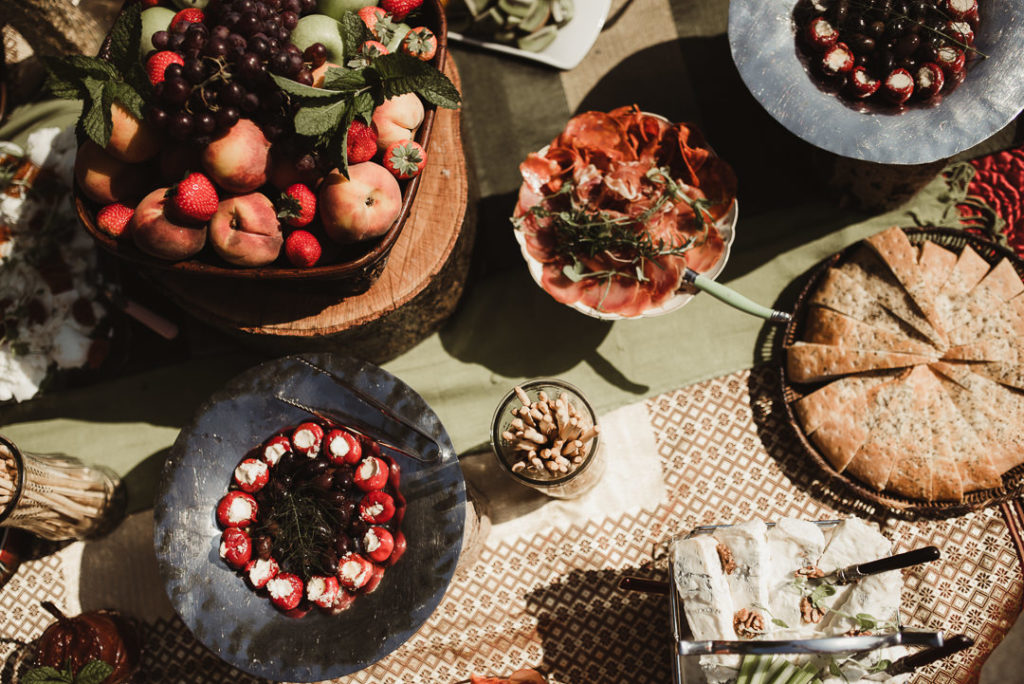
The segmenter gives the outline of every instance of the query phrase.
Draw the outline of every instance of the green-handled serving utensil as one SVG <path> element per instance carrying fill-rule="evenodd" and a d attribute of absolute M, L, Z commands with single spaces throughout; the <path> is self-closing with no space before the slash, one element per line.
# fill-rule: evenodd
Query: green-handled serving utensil
<path fill-rule="evenodd" d="M 791 321 L 792 315 L 786 312 L 775 310 L 757 303 L 728 287 L 694 271 L 690 268 L 686 268 L 683 275 L 683 281 L 712 296 L 726 304 L 745 313 L 764 319 L 772 323 L 786 325 Z"/>

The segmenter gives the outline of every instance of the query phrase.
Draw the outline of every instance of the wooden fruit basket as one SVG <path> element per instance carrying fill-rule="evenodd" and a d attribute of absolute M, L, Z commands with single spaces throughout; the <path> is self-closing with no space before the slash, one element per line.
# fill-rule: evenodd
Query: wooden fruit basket
<path fill-rule="evenodd" d="M 208 285 L 211 278 L 253 282 L 278 281 L 284 284 L 308 281 L 330 281 L 333 292 L 345 295 L 364 292 L 379 278 L 393 248 L 403 231 L 413 208 L 421 183 L 421 175 L 406 182 L 402 191 L 402 205 L 400 214 L 388 231 L 378 239 L 344 248 L 341 262 L 304 268 L 275 265 L 252 268 L 238 268 L 220 261 L 207 246 L 196 258 L 175 262 L 158 259 L 141 251 L 130 241 L 114 239 L 99 229 L 95 219 L 99 206 L 83 195 L 76 183 L 74 189 L 76 209 L 81 222 L 100 247 L 126 262 L 174 276 L 205 276 L 201 280 Z M 438 41 L 437 53 L 430 63 L 443 72 L 447 61 L 447 25 L 442 0 L 425 0 L 422 6 L 426 16 L 426 25 L 434 31 Z M 432 155 L 430 140 L 438 108 L 424 102 L 425 116 L 415 138 Z M 109 35 L 98 53 L 104 58 L 109 56 L 110 40 Z"/>

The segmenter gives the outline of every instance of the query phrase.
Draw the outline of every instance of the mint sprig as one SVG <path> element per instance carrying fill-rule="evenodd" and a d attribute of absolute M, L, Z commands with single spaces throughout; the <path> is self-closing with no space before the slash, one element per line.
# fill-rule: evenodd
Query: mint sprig
<path fill-rule="evenodd" d="M 278 75 L 272 75 L 273 80 L 298 108 L 293 121 L 297 134 L 308 139 L 321 156 L 347 176 L 347 138 L 349 124 L 358 117 L 370 124 L 374 109 L 387 99 L 407 93 L 415 93 L 428 103 L 452 109 L 460 107 L 461 97 L 452 82 L 432 65 L 404 54 L 390 54 L 377 57 L 364 66 L 353 68 L 332 67 L 327 70 L 322 88 L 307 86 Z M 373 38 L 363 22 L 355 13 L 345 12 L 340 19 L 346 62 L 357 53 L 362 43 Z"/>
<path fill-rule="evenodd" d="M 139 57 L 141 29 L 141 3 L 133 3 L 122 11 L 111 30 L 109 60 L 81 55 L 42 58 L 48 73 L 46 87 L 55 96 L 64 99 L 80 99 L 84 101 L 83 111 L 76 129 L 80 139 L 87 138 L 104 148 L 109 141 L 112 130 L 110 108 L 115 102 L 141 120 L 146 96 L 151 89 Z"/>
<path fill-rule="evenodd" d="M 36 668 L 27 672 L 19 680 L 24 684 L 100 684 L 107 679 L 114 669 L 110 664 L 100 660 L 92 660 L 80 669 L 76 675 L 72 673 L 70 664 L 63 670 L 48 666 Z"/>

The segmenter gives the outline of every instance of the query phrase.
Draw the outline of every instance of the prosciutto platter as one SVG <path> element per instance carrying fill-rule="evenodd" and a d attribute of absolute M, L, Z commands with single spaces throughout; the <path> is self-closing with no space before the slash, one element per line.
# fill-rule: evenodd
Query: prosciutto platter
<path fill-rule="evenodd" d="M 545 148 L 529 155 L 520 166 L 523 181 L 512 221 L 535 280 L 557 301 L 602 318 L 630 318 L 670 311 L 690 296 L 680 292 L 685 269 L 714 276 L 724 263 L 735 217 L 736 177 L 729 165 L 716 156 L 696 129 L 627 106 L 608 112 L 587 112 L 572 118 L 561 133 Z"/>
<path fill-rule="evenodd" d="M 1000 488 L 1003 475 L 1024 463 L 1024 444 L 1020 416 L 1024 414 L 1024 284 L 1008 258 L 992 264 L 967 245 L 958 254 L 928 240 L 916 247 L 900 228 L 892 228 L 871 237 L 823 275 L 810 295 L 801 338 L 787 348 L 786 373 L 789 381 L 804 386 L 805 395 L 793 404 L 793 410 L 805 433 L 834 471 L 863 481 L 870 489 L 920 501 L 961 501 L 971 492 Z"/>

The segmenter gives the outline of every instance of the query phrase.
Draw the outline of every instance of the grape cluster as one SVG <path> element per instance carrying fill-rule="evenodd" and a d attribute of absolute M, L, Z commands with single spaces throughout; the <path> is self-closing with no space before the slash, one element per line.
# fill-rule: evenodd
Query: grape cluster
<path fill-rule="evenodd" d="M 156 32 L 151 39 L 157 51 L 169 50 L 180 54 L 185 64 L 169 64 L 164 73 L 164 80 L 154 86 L 154 99 L 147 109 L 147 119 L 177 140 L 196 140 L 201 146 L 228 129 L 242 117 L 254 120 L 270 141 L 280 139 L 291 131 L 292 112 L 288 97 L 276 86 L 270 75 L 274 73 L 311 86 L 313 82 L 313 69 L 325 60 L 326 52 L 319 43 L 308 51 L 308 58 L 289 39 L 301 16 L 316 11 L 316 0 L 212 0 L 206 9 L 203 23 L 179 21 L 168 30 Z"/>

